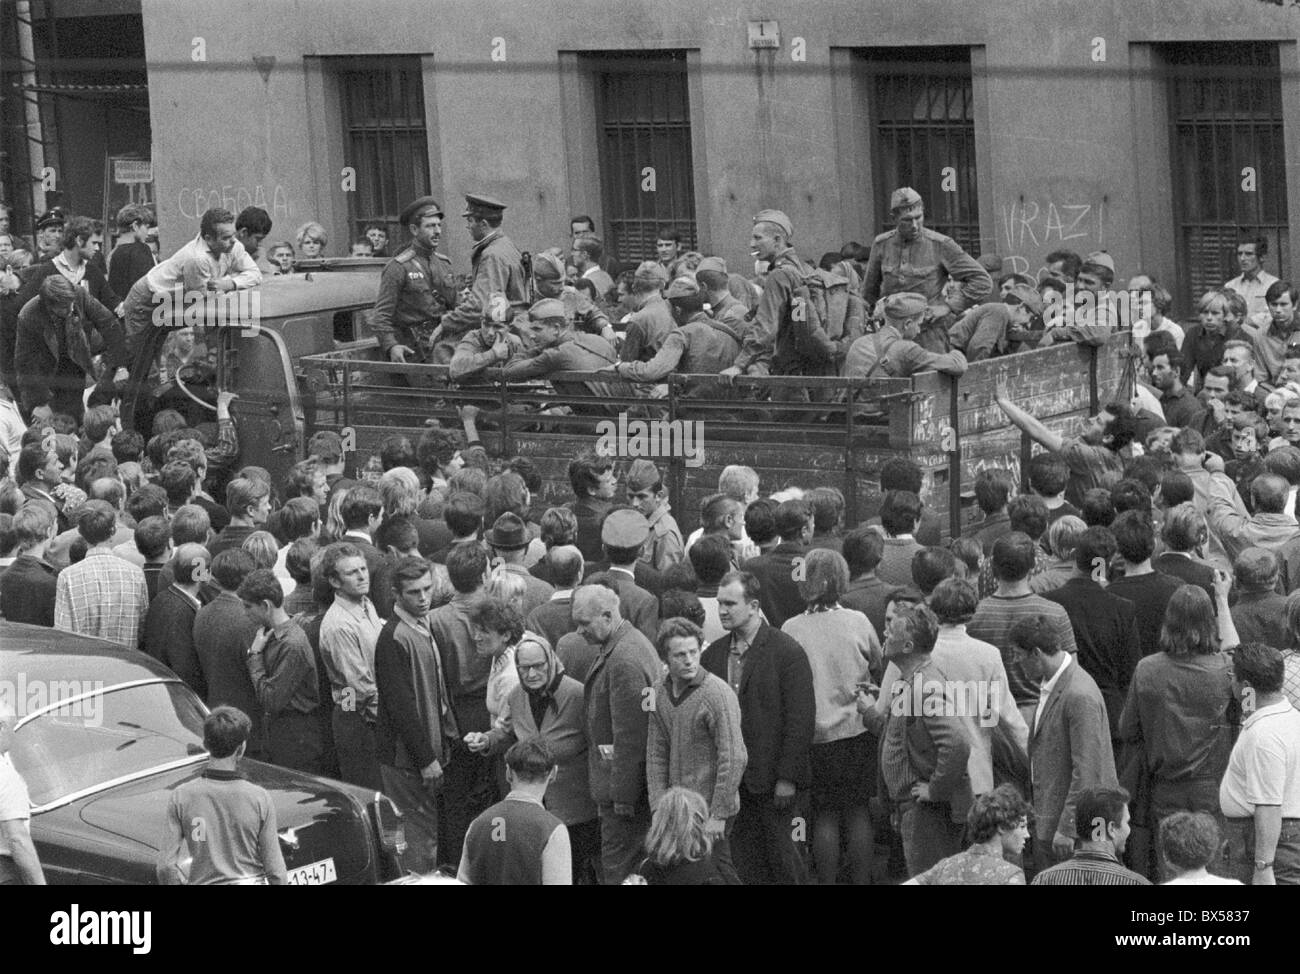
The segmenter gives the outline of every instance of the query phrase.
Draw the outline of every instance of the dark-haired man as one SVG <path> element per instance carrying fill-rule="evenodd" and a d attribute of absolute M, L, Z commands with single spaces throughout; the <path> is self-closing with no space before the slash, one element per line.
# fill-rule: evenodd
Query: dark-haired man
<path fill-rule="evenodd" d="M 1009 421 L 1051 452 L 1060 456 L 1071 470 L 1065 498 L 1075 505 L 1081 505 L 1084 493 L 1089 489 L 1097 487 L 1110 488 L 1123 477 L 1123 462 L 1120 453 L 1132 440 L 1136 427 L 1136 419 L 1130 406 L 1121 402 L 1110 402 L 1086 422 L 1080 436 L 1068 439 L 1049 429 L 1033 415 L 1010 400 L 1005 378 L 999 376 L 995 400 Z"/>
<path fill-rule="evenodd" d="M 77 529 L 89 548 L 85 558 L 59 573 L 56 588 L 54 628 L 104 639 L 131 650 L 139 649 L 140 633 L 149 604 L 146 582 L 141 568 L 115 556 L 109 546 L 116 526 L 116 511 L 104 501 L 91 500 L 84 503 L 78 514 Z"/>
<path fill-rule="evenodd" d="M 215 598 L 195 612 L 193 633 L 194 650 L 207 691 L 205 701 L 211 707 L 227 704 L 239 708 L 253 722 L 249 743 L 250 757 L 265 758 L 264 713 L 247 668 L 247 653 L 253 643 L 257 627 L 249 618 L 237 593 L 240 586 L 257 567 L 251 555 L 241 549 L 229 549 L 211 557 L 210 569 L 211 581 L 220 589 Z"/>
<path fill-rule="evenodd" d="M 1070 858 L 1040 872 L 1032 881 L 1032 885 L 1049 886 L 1139 886 L 1152 885 L 1146 878 L 1124 867 L 1121 862 L 1131 831 L 1127 792 L 1113 785 L 1084 789 L 1077 796 L 1075 827 L 1068 838 L 1078 841 Z"/>
<path fill-rule="evenodd" d="M 1159 638 L 1169 601 L 1183 581 L 1156 570 L 1151 563 L 1154 547 L 1154 531 L 1149 515 L 1136 511 L 1126 511 L 1117 516 L 1111 527 L 1124 575 L 1112 581 L 1107 590 L 1111 594 L 1127 600 L 1134 606 L 1143 656 L 1160 651 Z"/>
<path fill-rule="evenodd" d="M 267 790 L 249 782 L 238 770 L 238 762 L 245 754 L 254 729 L 248 716 L 231 706 L 217 707 L 204 721 L 203 740 L 210 759 L 200 777 L 184 782 L 172 791 L 168 805 L 166 829 L 159 848 L 157 872 L 160 883 L 172 885 L 286 885 L 288 878 L 278 835 L 275 806 Z M 188 858 L 188 868 L 181 865 Z"/>
<path fill-rule="evenodd" d="M 718 588 L 719 620 L 728 635 L 710 644 L 701 655 L 702 667 L 728 682 L 740 700 L 742 738 L 749 758 L 740 789 L 740 806 L 730 842 L 735 869 L 746 884 L 795 884 L 807 881 L 806 869 L 798 851 L 794 823 L 799 789 L 807 789 L 812 781 L 810 758 L 816 713 L 811 666 L 804 650 L 795 639 L 762 621 L 760 581 L 747 571 L 726 574 Z"/>
<path fill-rule="evenodd" d="M 813 524 L 810 507 L 802 500 L 783 501 L 777 510 L 775 518 L 781 541 L 769 554 L 761 555 L 748 561 L 742 566 L 744 571 L 755 575 L 760 583 L 759 591 L 764 616 L 771 625 L 778 628 L 789 618 L 804 611 L 805 603 L 799 591 L 797 576 L 808 550 L 807 545 L 812 536 Z"/>
<path fill-rule="evenodd" d="M 411 235 L 411 243 L 384 266 L 370 325 L 386 358 L 394 362 L 431 362 L 444 365 L 451 357 L 451 348 L 444 345 L 445 357 L 434 358 L 433 335 L 444 315 L 456 303 L 456 289 L 450 259 L 435 250 L 442 236 L 443 211 L 433 197 L 419 197 L 403 209 L 400 219 Z"/>

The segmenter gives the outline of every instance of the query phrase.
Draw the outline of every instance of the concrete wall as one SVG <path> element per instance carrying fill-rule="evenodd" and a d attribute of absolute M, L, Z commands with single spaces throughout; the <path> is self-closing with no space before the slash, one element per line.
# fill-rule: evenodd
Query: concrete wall
<path fill-rule="evenodd" d="M 771 205 L 792 215 L 799 249 L 813 257 L 851 238 L 866 240 L 880 229 L 862 119 L 861 82 L 851 74 L 849 48 L 925 45 L 973 46 L 982 244 L 1034 272 L 1051 249 L 1110 250 L 1124 279 L 1140 267 L 1173 280 L 1175 259 L 1163 86 L 1150 76 L 1151 44 L 1214 39 L 1280 43 L 1287 121 L 1292 253 L 1300 253 L 1300 104 L 1294 83 L 1300 12 L 1250 0 L 1171 0 L 1161 3 L 982 0 L 711 2 L 707 0 L 566 0 L 555 5 L 493 0 L 273 3 L 246 0 L 186 6 L 181 17 L 169 0 L 143 0 L 160 224 L 165 250 L 184 242 L 206 205 L 263 205 L 274 217 L 277 235 L 319 217 L 339 236 L 347 204 L 339 189 L 342 152 L 328 79 L 315 59 L 337 55 L 424 55 L 433 191 L 453 215 L 464 191 L 479 189 L 509 202 L 507 231 L 526 250 L 566 242 L 569 214 L 600 211 L 589 97 L 572 51 L 689 49 L 698 215 L 702 245 L 744 267 L 751 214 Z M 749 51 L 745 21 L 777 19 L 782 44 L 778 51 Z M 443 247 L 462 269 L 468 257 L 468 238 L 453 217 Z M 266 83 L 253 65 L 255 55 L 277 58 Z M 195 37 L 205 41 L 207 64 L 192 62 Z M 505 63 L 491 60 L 494 38 L 505 39 Z M 806 62 L 792 61 L 794 38 L 804 39 Z M 1105 62 L 1094 61 L 1095 37 L 1105 40 Z"/>

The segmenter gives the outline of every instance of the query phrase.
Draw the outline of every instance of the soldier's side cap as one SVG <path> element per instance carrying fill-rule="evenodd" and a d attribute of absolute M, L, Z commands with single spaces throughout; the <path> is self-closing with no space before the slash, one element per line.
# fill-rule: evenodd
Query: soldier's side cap
<path fill-rule="evenodd" d="M 631 492 L 649 489 L 662 483 L 662 476 L 656 465 L 652 461 L 642 458 L 633 462 L 625 478 L 626 487 Z"/>
<path fill-rule="evenodd" d="M 1041 315 L 1045 306 L 1042 297 L 1036 289 L 1024 284 L 1017 284 L 1012 288 L 1009 296 L 1014 296 L 1018 302 L 1029 308 L 1034 315 Z"/>
<path fill-rule="evenodd" d="M 1089 254 L 1084 260 L 1084 265 L 1092 265 L 1108 269 L 1113 275 L 1116 269 L 1114 260 L 1108 252 L 1102 251 L 1098 251 Z"/>
<path fill-rule="evenodd" d="M 534 276 L 549 280 L 559 280 L 565 276 L 565 267 L 563 261 L 556 255 L 548 250 L 534 254 L 533 263 L 533 270 Z"/>
<path fill-rule="evenodd" d="M 753 223 L 768 222 L 778 226 L 784 233 L 787 239 L 792 238 L 793 226 L 789 217 L 782 211 L 774 209 L 765 209 L 753 216 Z"/>
<path fill-rule="evenodd" d="M 994 254 L 986 254 L 978 257 L 977 262 L 991 275 L 1000 275 L 1002 271 L 1004 260 L 1000 255 Z"/>
<path fill-rule="evenodd" d="M 900 292 L 888 296 L 885 300 L 884 314 L 887 318 L 895 320 L 905 320 L 915 317 L 924 313 L 928 306 L 927 300 L 923 295 L 913 292 Z"/>
<path fill-rule="evenodd" d="M 619 509 L 610 513 L 604 521 L 601 530 L 601 542 L 612 548 L 633 548 L 644 543 L 649 534 L 649 522 L 640 512 L 630 509 Z"/>
<path fill-rule="evenodd" d="M 468 216 L 477 214 L 496 213 L 502 213 L 507 205 L 487 195 L 475 193 L 465 195 L 466 203 L 466 208 L 462 216 Z"/>
<path fill-rule="evenodd" d="M 725 260 L 719 257 L 713 256 L 707 256 L 696 266 L 695 273 L 697 274 L 702 271 L 709 271 L 727 274 L 728 272 Z"/>
<path fill-rule="evenodd" d="M 400 214 L 401 225 L 406 226 L 415 221 L 423 209 L 432 208 L 437 216 L 441 218 L 445 216 L 438 201 L 431 196 L 424 196 L 418 198 L 407 205 Z"/>
<path fill-rule="evenodd" d="M 36 225 L 37 230 L 43 229 L 50 226 L 61 226 L 65 224 L 67 220 L 64 210 L 60 207 L 56 206 L 40 216 Z"/>
<path fill-rule="evenodd" d="M 672 281 L 664 292 L 664 299 L 694 297 L 700 293 L 700 287 L 695 278 L 687 276 L 681 276 Z"/>
<path fill-rule="evenodd" d="M 566 318 L 566 309 L 563 301 L 555 298 L 546 298 L 536 302 L 529 308 L 529 316 L 530 320 L 537 322 L 549 319 Z"/>
<path fill-rule="evenodd" d="M 891 196 L 890 205 L 891 210 L 898 210 L 911 207 L 923 203 L 922 199 L 918 192 L 910 187 L 902 187 L 895 190 Z"/>

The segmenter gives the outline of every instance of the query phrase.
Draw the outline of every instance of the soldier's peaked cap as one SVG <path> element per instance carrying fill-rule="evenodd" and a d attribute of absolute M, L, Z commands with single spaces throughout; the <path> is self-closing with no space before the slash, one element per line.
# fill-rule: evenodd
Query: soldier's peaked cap
<path fill-rule="evenodd" d="M 431 196 L 424 196 L 418 198 L 407 205 L 400 214 L 401 225 L 405 226 L 414 222 L 419 218 L 422 211 L 431 208 L 438 217 L 445 217 L 438 201 Z"/>
<path fill-rule="evenodd" d="M 484 194 L 473 193 L 465 195 L 466 207 L 463 216 L 477 216 L 502 213 L 506 208 L 506 204 Z"/>

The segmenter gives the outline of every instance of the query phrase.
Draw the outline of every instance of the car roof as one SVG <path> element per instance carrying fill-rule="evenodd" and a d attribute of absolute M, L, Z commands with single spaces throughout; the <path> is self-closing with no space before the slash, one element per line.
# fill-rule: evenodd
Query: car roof
<path fill-rule="evenodd" d="M 260 288 L 260 315 L 262 319 L 287 317 L 326 310 L 373 304 L 377 295 L 381 268 L 376 261 L 366 265 L 345 270 L 320 270 L 266 278 Z"/>
<path fill-rule="evenodd" d="M 127 649 L 107 641 L 40 626 L 0 621 L 0 679 L 16 686 L 20 682 L 30 687 L 39 681 L 45 685 L 47 694 L 63 687 L 62 695 L 75 695 L 81 689 L 71 689 L 70 683 L 82 688 L 88 683 L 102 682 L 105 688 L 138 681 L 178 679 L 165 665 L 140 651 Z"/>

